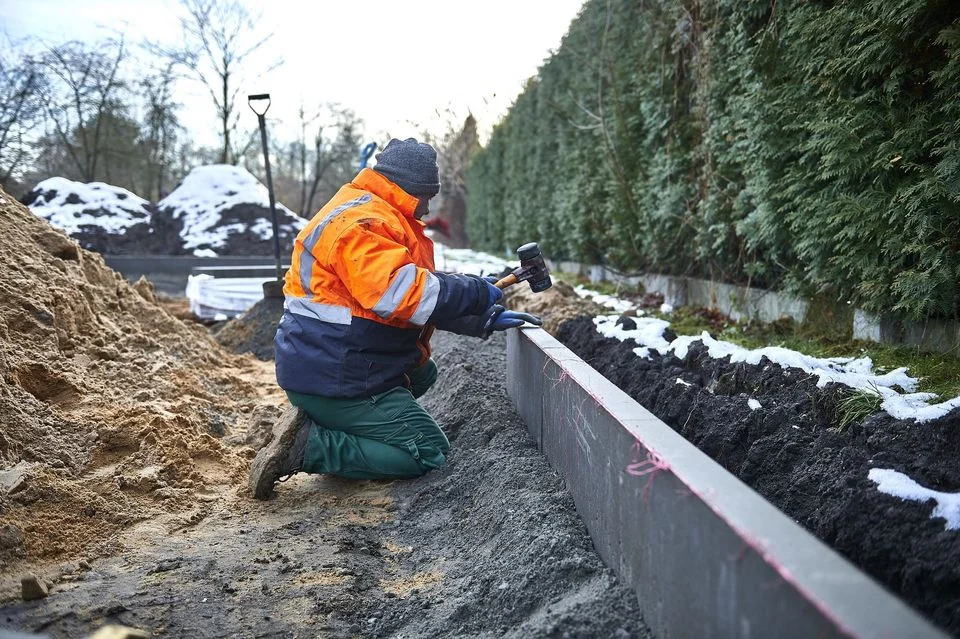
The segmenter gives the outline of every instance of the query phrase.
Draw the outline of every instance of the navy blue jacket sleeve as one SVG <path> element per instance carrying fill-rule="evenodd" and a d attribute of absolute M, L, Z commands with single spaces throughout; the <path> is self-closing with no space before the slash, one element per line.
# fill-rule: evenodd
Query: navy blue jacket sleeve
<path fill-rule="evenodd" d="M 470 315 L 478 315 L 484 313 L 490 306 L 488 287 L 487 282 L 478 276 L 470 275 L 435 272 L 434 276 L 438 278 L 440 286 L 437 302 L 429 321 L 435 325 L 445 320 Z"/>
<path fill-rule="evenodd" d="M 484 331 L 485 317 L 482 315 L 470 315 L 457 318 L 452 318 L 439 321 L 434 325 L 437 329 L 461 335 L 486 339 L 490 334 Z"/>

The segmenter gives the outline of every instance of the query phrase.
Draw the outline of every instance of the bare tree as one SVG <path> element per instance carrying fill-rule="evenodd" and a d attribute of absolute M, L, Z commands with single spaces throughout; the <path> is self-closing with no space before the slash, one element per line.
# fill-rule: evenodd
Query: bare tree
<path fill-rule="evenodd" d="M 304 190 L 306 197 L 301 207 L 301 215 L 309 218 L 315 213 L 314 202 L 329 197 L 347 181 L 353 178 L 357 170 L 356 164 L 362 140 L 361 135 L 363 123 L 352 110 L 328 104 L 330 124 L 326 126 L 319 126 L 313 139 L 312 163 L 309 173 L 309 179 L 304 172 L 304 184 L 310 183 Z M 325 130 L 332 130 L 334 135 L 328 138 L 324 134 Z"/>
<path fill-rule="evenodd" d="M 0 57 L 0 184 L 6 187 L 12 177 L 21 173 L 29 162 L 32 145 L 32 136 L 43 122 L 43 106 L 38 96 L 45 82 L 41 66 L 30 56 L 3 53 Z"/>
<path fill-rule="evenodd" d="M 43 86 L 42 100 L 54 136 L 64 148 L 81 178 L 87 182 L 96 180 L 105 137 L 104 125 L 110 121 L 106 114 L 123 111 L 119 94 L 126 87 L 119 77 L 119 70 L 126 54 L 123 38 L 105 41 L 91 48 L 80 42 L 69 42 L 50 49 L 42 59 L 49 82 Z"/>
<path fill-rule="evenodd" d="M 299 111 L 300 132 L 295 140 L 275 140 L 271 142 L 271 164 L 273 171 L 274 185 L 278 198 L 304 217 L 311 218 L 319 201 L 333 194 L 343 183 L 355 175 L 362 123 L 352 111 L 333 104 L 327 104 L 311 114 L 302 106 Z M 244 165 L 252 174 L 262 175 L 263 166 L 259 147 L 243 158 Z"/>
<path fill-rule="evenodd" d="M 145 169 L 148 174 L 148 192 L 143 194 L 158 200 L 165 197 L 168 184 L 176 162 L 176 144 L 178 136 L 182 129 L 177 114 L 180 105 L 173 99 L 173 90 L 177 77 L 175 70 L 176 63 L 169 60 L 160 69 L 140 80 L 139 85 L 146 104 L 142 134 L 146 157 L 146 165 Z"/>
<path fill-rule="evenodd" d="M 237 100 L 244 81 L 270 71 L 280 64 L 279 60 L 261 68 L 261 73 L 251 72 L 250 60 L 273 35 L 258 35 L 259 15 L 252 15 L 239 0 L 180 0 L 187 14 L 180 20 L 184 35 L 183 48 L 174 50 L 153 47 L 158 51 L 184 66 L 192 77 L 202 83 L 209 93 L 215 106 L 219 123 L 221 142 L 219 157 L 221 163 L 236 163 L 246 149 L 235 147 L 239 115 Z"/>

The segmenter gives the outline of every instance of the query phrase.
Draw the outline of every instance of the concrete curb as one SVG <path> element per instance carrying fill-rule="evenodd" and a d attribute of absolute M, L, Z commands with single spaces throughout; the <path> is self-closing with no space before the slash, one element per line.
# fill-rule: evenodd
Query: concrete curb
<path fill-rule="evenodd" d="M 566 480 L 599 554 L 622 581 L 635 589 L 646 621 L 657 635 L 665 637 L 797 637 L 884 637 L 947 637 L 901 601 L 738 480 L 541 329 L 508 331 L 507 391 L 543 453 Z"/>

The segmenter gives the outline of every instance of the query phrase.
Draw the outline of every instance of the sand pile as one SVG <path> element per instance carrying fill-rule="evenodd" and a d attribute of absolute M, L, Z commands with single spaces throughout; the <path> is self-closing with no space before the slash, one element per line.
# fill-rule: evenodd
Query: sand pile
<path fill-rule="evenodd" d="M 100 256 L 86 251 L 0 190 L 0 493 L 0 570 L 17 561 L 52 558 L 82 551 L 95 553 L 94 541 L 106 543 L 121 527 L 160 514 L 183 515 L 185 525 L 203 514 L 197 506 L 242 483 L 248 449 L 229 450 L 217 439 L 255 410 L 258 397 L 270 392 L 256 382 L 255 361 L 225 353 L 201 327 L 186 325 L 161 308 L 146 280 L 132 286 L 105 265 Z"/>

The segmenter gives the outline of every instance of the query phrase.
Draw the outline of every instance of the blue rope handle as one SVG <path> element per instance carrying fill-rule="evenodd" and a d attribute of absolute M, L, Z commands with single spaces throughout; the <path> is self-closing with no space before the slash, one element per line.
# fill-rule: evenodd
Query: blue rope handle
<path fill-rule="evenodd" d="M 377 148 L 377 144 L 375 142 L 371 142 L 366 145 L 361 151 L 360 158 L 359 170 L 365 168 L 369 159 Z"/>

